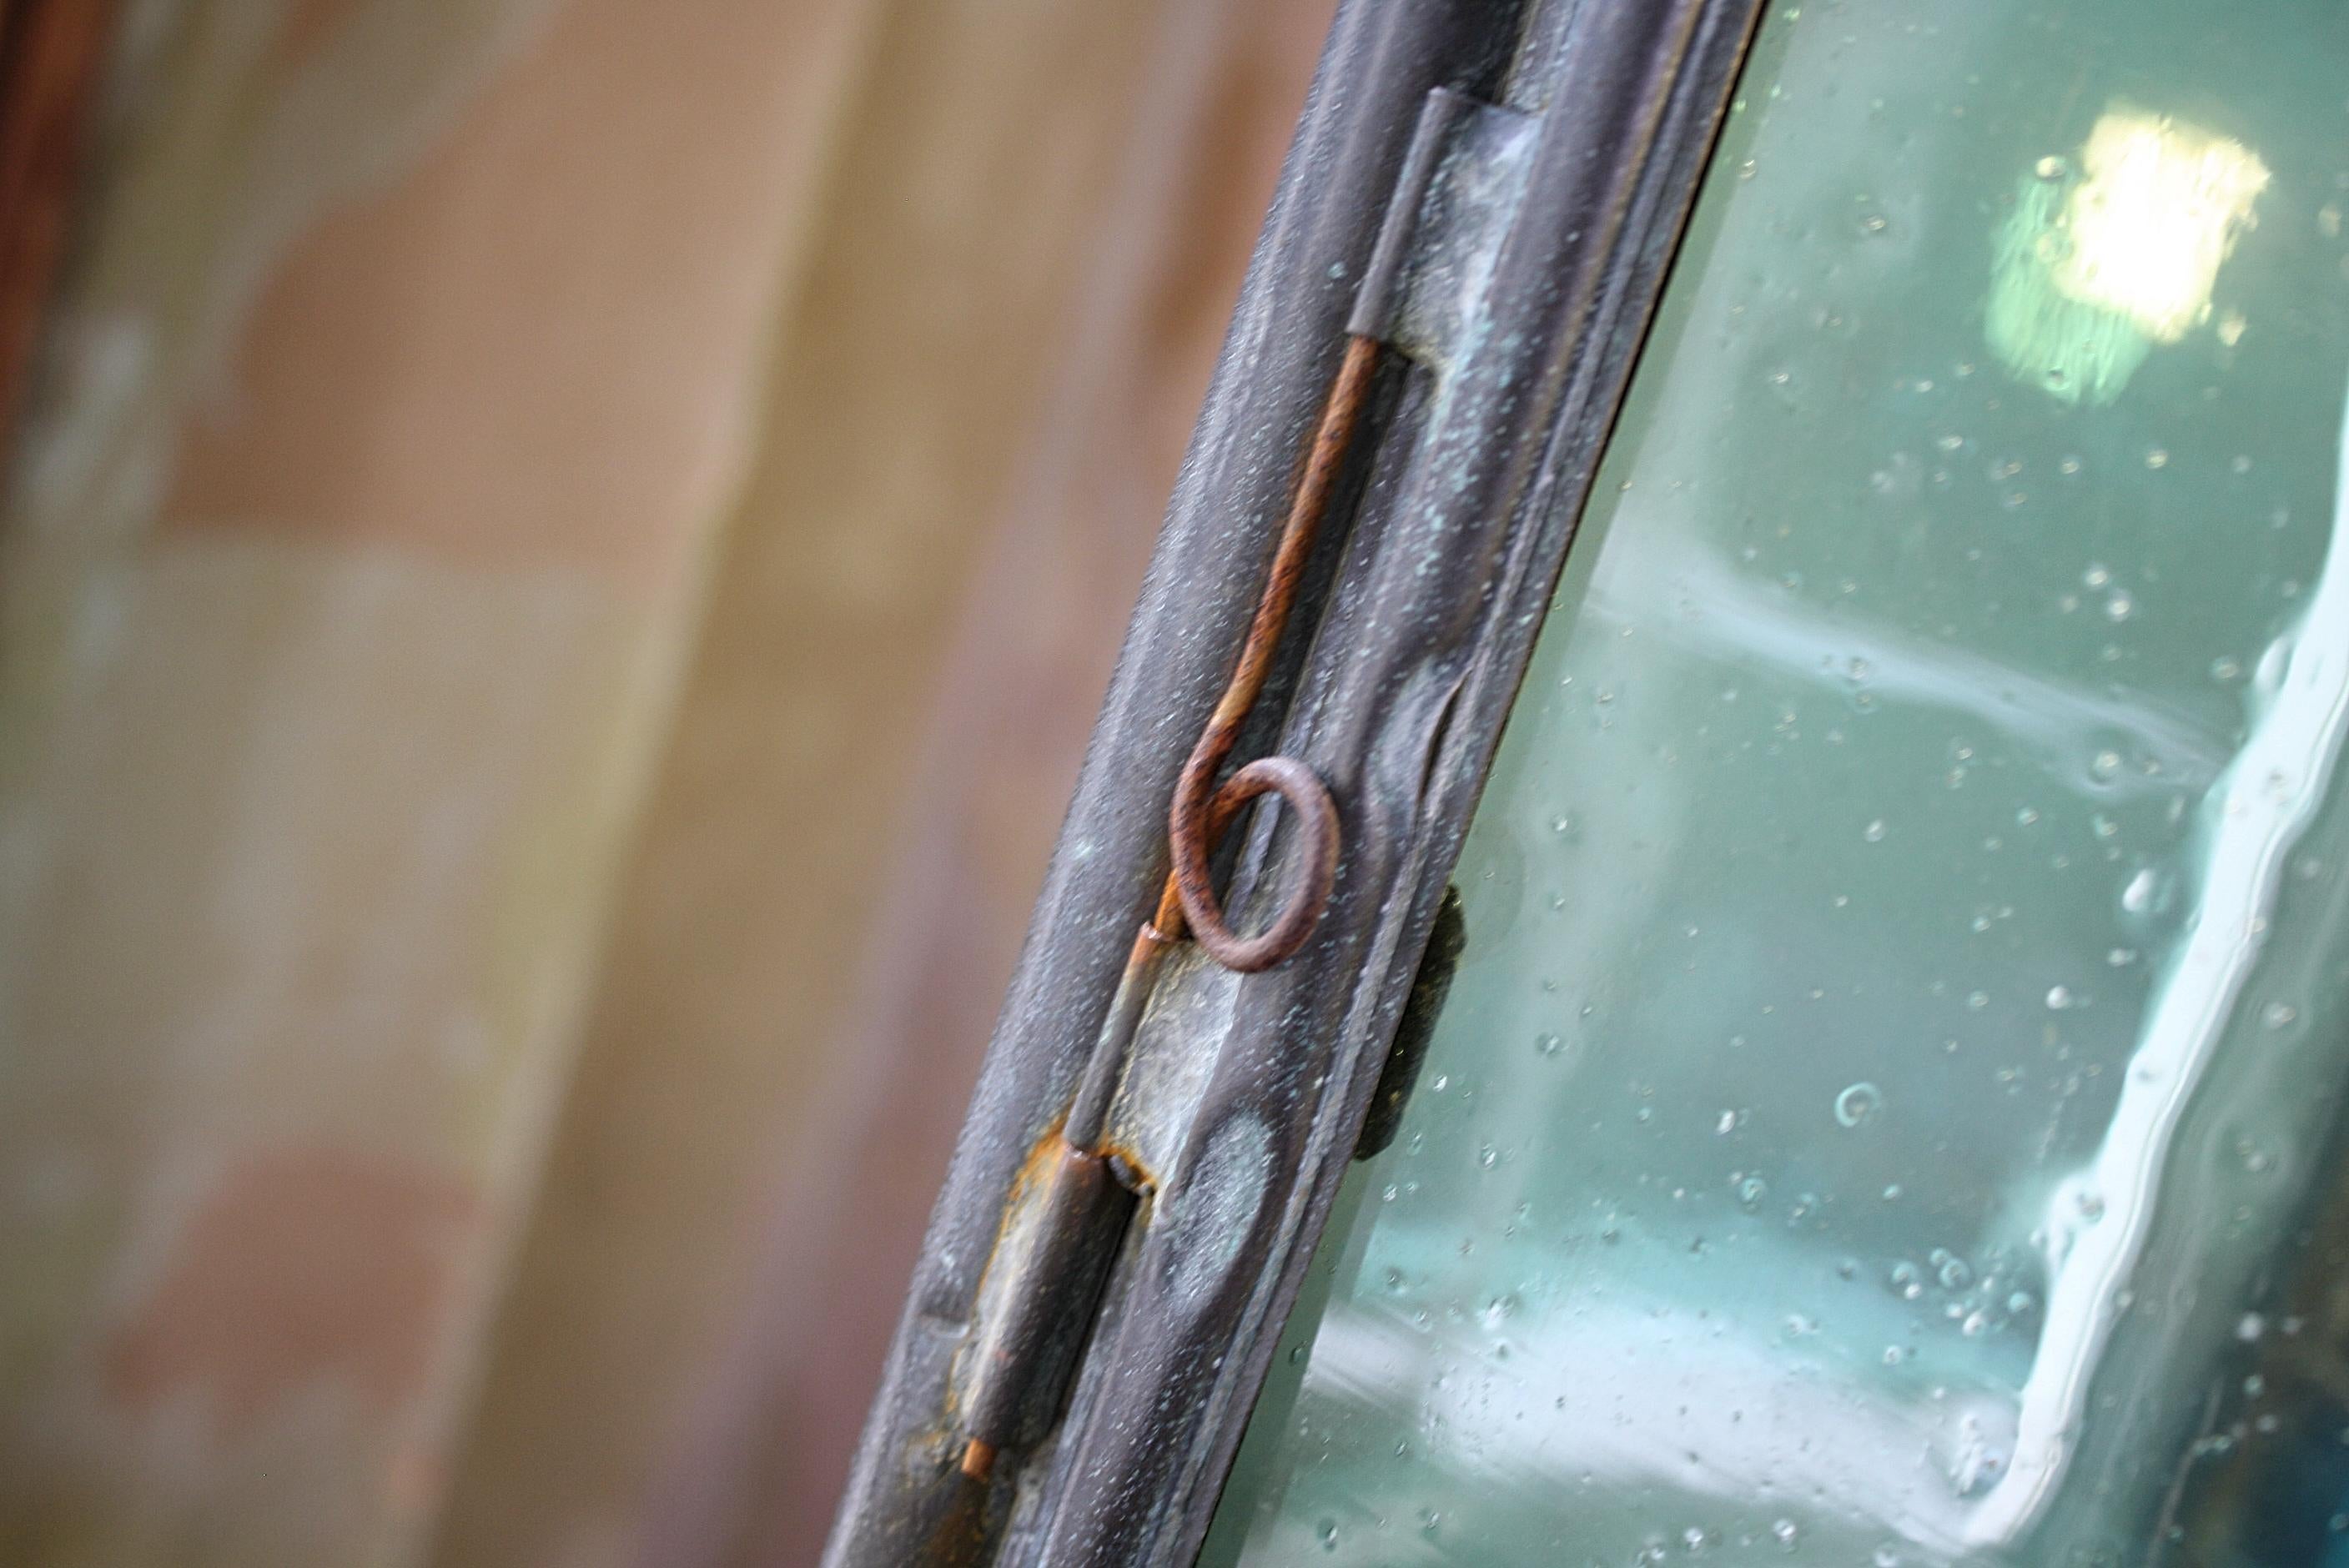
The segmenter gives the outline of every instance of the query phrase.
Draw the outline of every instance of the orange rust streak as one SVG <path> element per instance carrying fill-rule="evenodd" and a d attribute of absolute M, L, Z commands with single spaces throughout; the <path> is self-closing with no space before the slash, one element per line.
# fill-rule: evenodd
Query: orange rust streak
<path fill-rule="evenodd" d="M 1216 761 L 1227 753 L 1239 723 L 1259 696 L 1269 671 L 1271 656 L 1289 614 L 1334 482 L 1369 389 L 1378 351 L 1376 340 L 1362 336 L 1349 337 L 1343 359 L 1333 380 L 1261 599 L 1229 685 L 1210 719 L 1200 747 L 1205 750 L 1211 738 L 1222 738 Z"/>
<path fill-rule="evenodd" d="M 1178 880 L 1171 871 L 1164 882 L 1157 907 L 1141 936 L 1137 937 L 1137 954 L 1140 942 L 1153 935 L 1169 944 L 1181 941 L 1186 934 L 1187 926 L 1182 905 Z M 1129 965 L 1136 960 L 1130 956 Z"/>
<path fill-rule="evenodd" d="M 1128 1190 L 1148 1189 L 1154 1191 L 1158 1185 L 1158 1179 L 1141 1158 L 1138 1150 L 1133 1145 L 1103 1138 L 1095 1152 L 1102 1158 L 1122 1163 L 1132 1172 L 1133 1180 Z"/>

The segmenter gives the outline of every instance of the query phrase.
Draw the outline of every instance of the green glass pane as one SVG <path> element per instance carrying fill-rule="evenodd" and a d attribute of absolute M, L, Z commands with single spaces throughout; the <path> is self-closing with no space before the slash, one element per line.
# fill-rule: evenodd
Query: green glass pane
<path fill-rule="evenodd" d="M 2338 757 L 2349 713 L 2349 558 L 2341 471 L 2349 346 L 2349 10 L 2333 0 L 1857 1 L 1771 11 L 1459 869 L 1468 948 L 1397 1142 L 1353 1172 L 1227 1492 L 1206 1560 L 1216 1563 L 2280 1564 L 2349 1563 L 2349 820 Z"/>

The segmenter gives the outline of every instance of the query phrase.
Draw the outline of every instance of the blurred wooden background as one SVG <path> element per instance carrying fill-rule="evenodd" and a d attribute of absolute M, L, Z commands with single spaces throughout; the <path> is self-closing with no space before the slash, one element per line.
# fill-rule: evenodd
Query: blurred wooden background
<path fill-rule="evenodd" d="M 729 1565 L 812 1563 L 1145 554 L 1329 15 L 1313 0 L 122 0 L 87 108 L 82 160 L 0 503 L 0 1560 L 28 1564 Z"/>

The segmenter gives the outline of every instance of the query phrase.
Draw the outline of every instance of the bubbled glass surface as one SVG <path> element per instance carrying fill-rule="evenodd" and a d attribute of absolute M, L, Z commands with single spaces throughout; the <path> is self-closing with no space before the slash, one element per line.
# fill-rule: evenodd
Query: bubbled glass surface
<path fill-rule="evenodd" d="M 2349 1188 L 2338 1115 L 2349 1068 L 2349 825 L 2339 754 L 2349 711 L 2349 551 L 2341 464 L 2349 344 L 2349 12 L 2327 0 L 1854 1 L 1771 8 L 1459 868 L 1467 950 L 1397 1141 L 1353 1172 L 1233 1476 L 1205 1561 L 1218 1563 L 2311 1564 L 2349 1561 Z"/>

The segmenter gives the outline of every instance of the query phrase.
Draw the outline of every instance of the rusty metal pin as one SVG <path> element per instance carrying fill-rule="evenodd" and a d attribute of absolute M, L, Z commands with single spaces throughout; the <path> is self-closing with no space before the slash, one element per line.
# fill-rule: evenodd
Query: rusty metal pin
<path fill-rule="evenodd" d="M 1170 879 L 1184 921 L 1207 954 L 1228 968 L 1247 974 L 1268 968 L 1292 954 L 1308 940 L 1328 905 L 1340 847 L 1340 819 L 1328 789 L 1308 766 L 1292 758 L 1269 757 L 1247 764 L 1219 789 L 1215 781 L 1269 674 L 1272 656 L 1291 611 L 1304 570 L 1371 387 L 1380 347 L 1375 339 L 1350 335 L 1288 513 L 1265 587 L 1229 682 L 1178 777 L 1169 813 Z M 1216 838 L 1239 805 L 1264 793 L 1277 793 L 1296 814 L 1306 854 L 1280 912 L 1262 933 L 1244 937 L 1230 927 L 1211 882 L 1208 861 Z"/>

